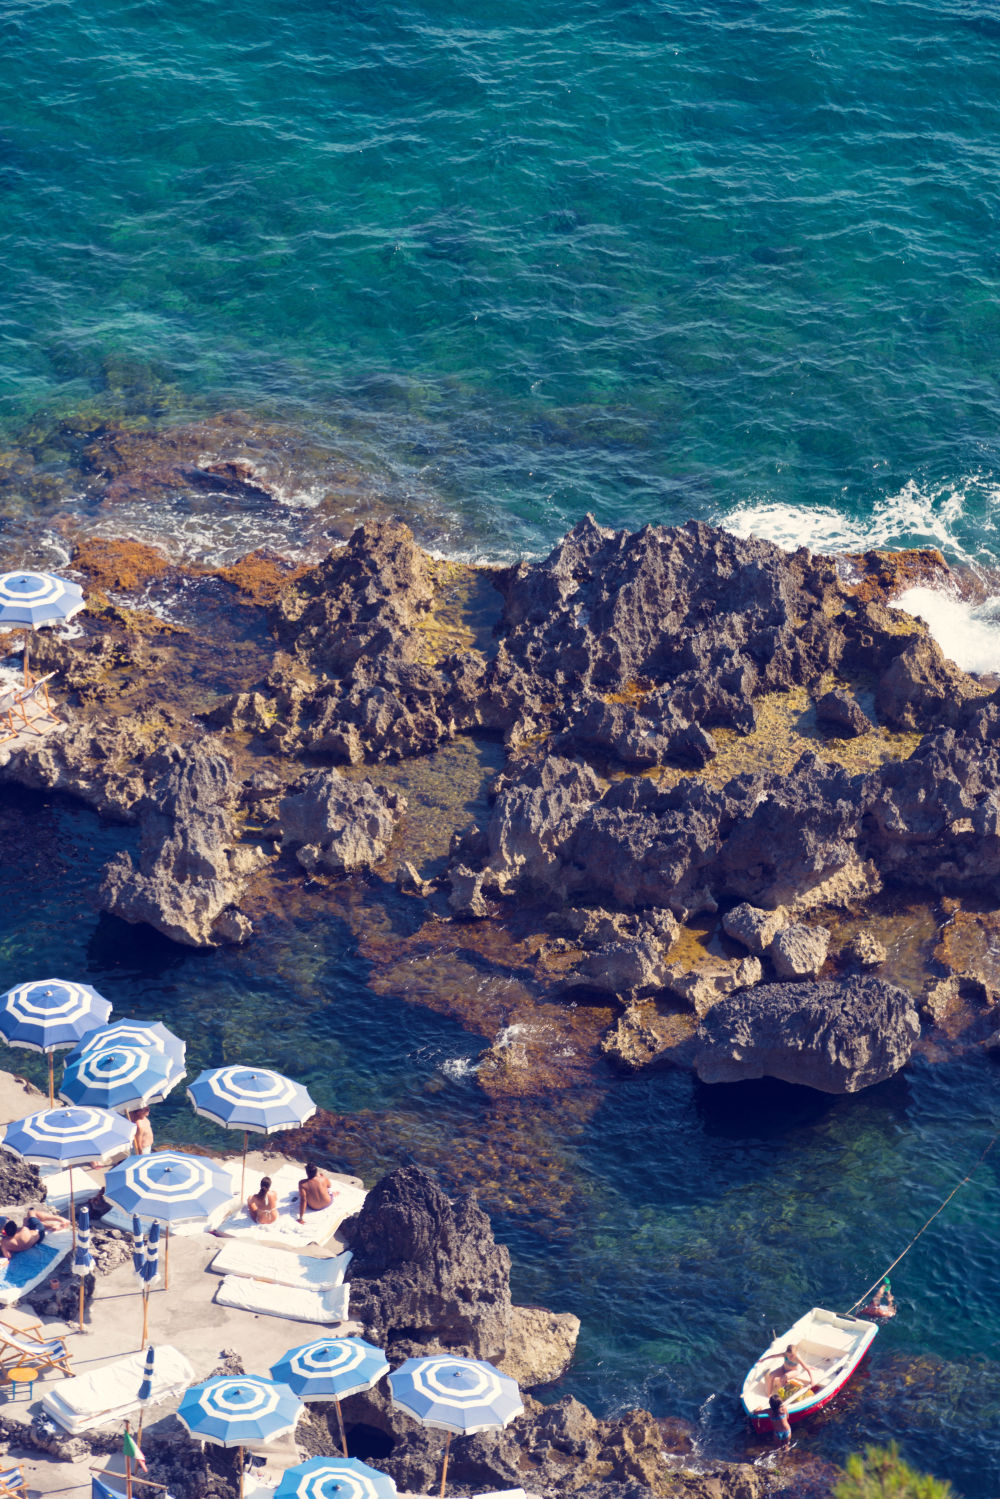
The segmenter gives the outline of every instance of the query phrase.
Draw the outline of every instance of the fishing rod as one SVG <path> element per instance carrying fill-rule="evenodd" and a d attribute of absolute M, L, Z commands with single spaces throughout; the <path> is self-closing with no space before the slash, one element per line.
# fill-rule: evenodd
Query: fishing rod
<path fill-rule="evenodd" d="M 979 1167 L 991 1151 L 1000 1135 L 999 1132 L 993 1136 L 969 1173 L 962 1178 L 930 1217 L 914 1236 L 901 1253 L 851 1307 L 845 1315 L 850 1316 L 860 1307 L 866 1303 L 868 1297 L 872 1295 L 883 1281 L 887 1281 L 889 1274 L 901 1261 L 934 1220 L 944 1209 L 960 1189 L 970 1181 Z"/>

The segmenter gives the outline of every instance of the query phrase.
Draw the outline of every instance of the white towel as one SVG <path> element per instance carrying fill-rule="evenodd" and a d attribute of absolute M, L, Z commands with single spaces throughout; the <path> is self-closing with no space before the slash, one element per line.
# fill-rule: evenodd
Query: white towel
<path fill-rule="evenodd" d="M 260 1282 L 235 1275 L 226 1275 L 216 1291 L 215 1301 L 220 1304 L 260 1314 L 273 1315 L 297 1321 L 331 1324 L 343 1322 L 348 1319 L 349 1286 L 345 1285 L 323 1292 Z"/>
<path fill-rule="evenodd" d="M 121 1420 L 139 1409 L 139 1390 L 144 1376 L 145 1353 L 136 1352 L 90 1372 L 64 1380 L 46 1389 L 41 1398 L 42 1407 L 67 1430 L 73 1433 L 83 1432 L 94 1426 Z M 169 1345 L 159 1345 L 156 1349 L 154 1366 L 152 1404 L 156 1404 L 181 1392 L 194 1382 L 194 1369 L 185 1356 Z"/>
<path fill-rule="evenodd" d="M 287 1249 L 234 1239 L 223 1246 L 209 1267 L 218 1274 L 230 1274 L 282 1285 L 318 1291 L 331 1290 L 343 1284 L 345 1272 L 352 1258 L 350 1251 L 323 1259 L 295 1254 Z"/>
<path fill-rule="evenodd" d="M 333 1179 L 331 1183 L 332 1205 L 328 1208 L 317 1211 L 306 1210 L 303 1224 L 298 1223 L 298 1183 L 305 1175 L 303 1168 L 287 1162 L 271 1174 L 272 1188 L 277 1194 L 279 1216 L 277 1222 L 267 1225 L 255 1224 L 243 1204 L 214 1230 L 221 1236 L 245 1238 L 258 1242 L 295 1243 L 302 1245 L 310 1243 L 323 1244 L 334 1234 L 344 1220 L 359 1210 L 366 1197 L 364 1189 Z M 247 1177 L 247 1194 L 257 1186 L 257 1180 Z"/>

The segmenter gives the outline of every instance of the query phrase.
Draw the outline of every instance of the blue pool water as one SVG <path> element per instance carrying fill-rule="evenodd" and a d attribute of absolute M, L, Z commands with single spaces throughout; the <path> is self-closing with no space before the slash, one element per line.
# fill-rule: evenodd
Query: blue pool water
<path fill-rule="evenodd" d="M 49 508 L 7 483 L 0 523 L 15 540 L 60 512 L 88 523 L 93 502 L 66 437 L 114 421 L 167 424 L 235 408 L 339 452 L 455 554 L 494 558 L 545 548 L 587 509 L 620 526 L 701 517 L 815 547 L 928 543 L 992 569 L 1000 562 L 998 100 L 1000 25 L 994 7 L 965 0 L 821 4 L 608 0 L 487 6 L 471 0 L 344 6 L 318 0 L 8 0 L 1 12 L 0 479 L 27 454 L 60 495 Z M 747 1451 L 732 1393 L 762 1339 L 814 1301 L 845 1305 L 890 1261 L 984 1148 L 994 1126 L 996 1079 L 989 1059 L 912 1066 L 904 1077 L 856 1098 L 823 1100 L 776 1088 L 706 1090 L 682 1073 L 592 1082 L 585 1095 L 539 1105 L 534 1136 L 514 1103 L 486 1100 L 466 1067 L 482 1040 L 397 994 L 371 993 L 367 963 L 346 923 L 275 911 L 243 952 L 198 955 L 128 933 L 94 914 L 94 867 L 121 837 L 66 805 L 35 802 L 0 807 L 10 849 L 0 920 L 0 983 L 57 970 L 92 979 L 123 1012 L 164 1018 L 189 1039 L 193 1067 L 245 1055 L 296 1072 L 338 1118 L 343 1160 L 373 1173 L 404 1158 L 425 1161 L 456 1181 L 456 1156 L 480 1155 L 481 1190 L 514 1254 L 516 1294 L 581 1314 L 581 1356 L 563 1385 L 607 1412 L 635 1401 L 696 1422 L 707 1450 Z M 803 1439 L 829 1456 L 889 1436 L 971 1497 L 1000 1493 L 995 1385 L 997 1164 L 992 1156 L 895 1277 L 904 1313 L 880 1337 L 864 1381 Z M 177 1100 L 163 1108 L 160 1132 L 223 1144 Z M 222 500 L 197 542 L 205 551 L 228 518 Z M 532 1170 L 540 1183 L 535 1213 L 522 1211 Z"/>

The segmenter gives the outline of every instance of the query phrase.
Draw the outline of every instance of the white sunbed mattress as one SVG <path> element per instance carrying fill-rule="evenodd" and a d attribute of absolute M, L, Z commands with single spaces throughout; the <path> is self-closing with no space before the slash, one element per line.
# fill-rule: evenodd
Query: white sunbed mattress
<path fill-rule="evenodd" d="M 278 1194 L 279 1221 L 269 1225 L 258 1225 L 250 1217 L 244 1203 L 214 1230 L 221 1236 L 244 1238 L 253 1241 L 304 1245 L 310 1243 L 322 1244 L 332 1237 L 343 1221 L 359 1210 L 366 1197 L 364 1189 L 333 1179 L 331 1183 L 333 1202 L 329 1208 L 306 1212 L 304 1224 L 298 1224 L 298 1183 L 304 1176 L 304 1168 L 288 1162 L 271 1174 L 273 1188 Z M 260 1177 L 247 1175 L 246 1194 L 256 1189 Z"/>
<path fill-rule="evenodd" d="M 342 1285 L 332 1290 L 322 1291 L 266 1283 L 231 1274 L 224 1277 L 216 1292 L 215 1301 L 220 1304 L 260 1314 L 272 1315 L 295 1321 L 335 1324 L 348 1320 L 349 1286 Z"/>
<path fill-rule="evenodd" d="M 295 1254 L 291 1250 L 235 1239 L 223 1245 L 212 1261 L 210 1268 L 218 1274 L 239 1276 L 280 1285 L 319 1291 L 331 1290 L 343 1284 L 345 1274 L 352 1257 L 350 1250 L 325 1259 Z"/>
<path fill-rule="evenodd" d="M 136 1352 L 93 1371 L 64 1380 L 46 1389 L 41 1398 L 42 1408 L 68 1431 L 77 1434 L 99 1425 L 121 1420 L 139 1409 L 138 1395 L 144 1372 L 145 1353 Z M 155 1353 L 152 1405 L 182 1393 L 195 1379 L 194 1369 L 184 1355 L 170 1345 L 158 1345 Z"/>

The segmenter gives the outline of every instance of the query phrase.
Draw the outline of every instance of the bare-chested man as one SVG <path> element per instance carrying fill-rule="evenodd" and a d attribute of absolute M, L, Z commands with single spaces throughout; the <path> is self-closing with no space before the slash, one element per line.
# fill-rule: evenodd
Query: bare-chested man
<path fill-rule="evenodd" d="M 154 1137 L 149 1117 L 150 1110 L 147 1106 L 129 1113 L 129 1119 L 137 1125 L 132 1147 L 133 1153 L 140 1155 L 152 1153 Z"/>
<path fill-rule="evenodd" d="M 320 1172 L 314 1162 L 306 1162 L 306 1177 L 299 1182 L 299 1212 L 298 1223 L 303 1223 L 306 1209 L 317 1211 L 330 1206 L 333 1200 L 330 1181 L 326 1175 Z"/>

